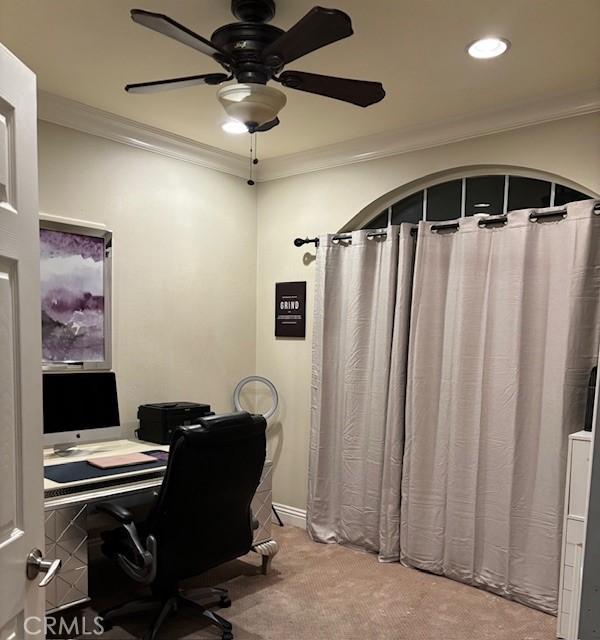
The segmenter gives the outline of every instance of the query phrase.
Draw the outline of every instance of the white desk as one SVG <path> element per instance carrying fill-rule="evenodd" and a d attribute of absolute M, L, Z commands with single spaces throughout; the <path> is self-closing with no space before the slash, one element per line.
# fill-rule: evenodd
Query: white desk
<path fill-rule="evenodd" d="M 167 462 L 164 466 L 142 469 L 131 466 L 131 472 L 66 483 L 58 483 L 44 478 L 46 557 L 62 559 L 63 563 L 60 573 L 46 588 L 46 607 L 50 612 L 88 602 L 88 554 L 89 532 L 104 520 L 106 528 L 115 526 L 113 522 L 94 512 L 94 503 L 108 500 L 130 507 L 149 504 L 153 500 L 162 481 Z M 261 555 L 263 573 L 267 573 L 272 558 L 278 551 L 277 543 L 271 539 L 271 509 L 272 505 L 271 482 L 271 461 L 266 461 L 260 483 L 252 503 L 253 514 L 260 524 L 254 535 L 253 550 Z M 169 451 L 167 445 L 127 440 L 118 440 L 84 445 L 80 454 L 59 457 L 50 449 L 44 451 L 44 467 L 59 464 L 83 461 L 104 456 L 159 450 Z"/>

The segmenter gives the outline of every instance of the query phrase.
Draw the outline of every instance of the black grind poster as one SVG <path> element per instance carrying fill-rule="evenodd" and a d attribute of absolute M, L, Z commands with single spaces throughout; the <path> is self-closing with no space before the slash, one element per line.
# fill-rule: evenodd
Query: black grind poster
<path fill-rule="evenodd" d="M 290 282 L 276 283 L 275 333 L 275 337 L 289 337 L 304 338 L 306 325 L 306 281 L 301 282 Z"/>

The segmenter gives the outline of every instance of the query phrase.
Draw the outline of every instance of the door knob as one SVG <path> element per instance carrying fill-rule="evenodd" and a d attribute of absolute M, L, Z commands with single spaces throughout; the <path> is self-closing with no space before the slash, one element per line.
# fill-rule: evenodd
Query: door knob
<path fill-rule="evenodd" d="M 35 579 L 39 573 L 45 573 L 46 575 L 39 584 L 40 587 L 45 587 L 51 582 L 59 571 L 62 565 L 62 561 L 59 559 L 52 561 L 47 561 L 43 559 L 42 552 L 36 548 L 31 551 L 28 556 L 26 565 L 27 569 L 27 578 L 31 580 Z"/>

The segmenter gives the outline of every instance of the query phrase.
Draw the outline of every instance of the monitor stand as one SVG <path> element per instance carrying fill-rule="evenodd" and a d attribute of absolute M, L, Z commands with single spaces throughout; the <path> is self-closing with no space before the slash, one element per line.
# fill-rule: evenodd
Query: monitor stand
<path fill-rule="evenodd" d="M 58 457 L 62 458 L 75 457 L 80 457 L 96 455 L 119 453 L 121 443 L 120 439 L 117 441 L 102 441 L 86 443 L 92 445 L 88 449 L 85 443 L 73 442 L 68 442 L 55 444 L 52 449 L 51 457 Z"/>
<path fill-rule="evenodd" d="M 54 445 L 53 450 L 53 454 L 60 457 L 64 457 L 84 455 L 86 452 L 76 443 L 62 443 Z"/>

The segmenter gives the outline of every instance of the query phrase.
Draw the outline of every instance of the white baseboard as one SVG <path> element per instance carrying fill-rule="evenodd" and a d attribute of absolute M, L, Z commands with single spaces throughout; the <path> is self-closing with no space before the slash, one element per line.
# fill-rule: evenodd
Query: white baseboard
<path fill-rule="evenodd" d="M 289 525 L 304 529 L 306 529 L 306 510 L 278 503 L 272 503 L 283 523 Z M 272 516 L 272 522 L 278 523 L 274 514 Z"/>

